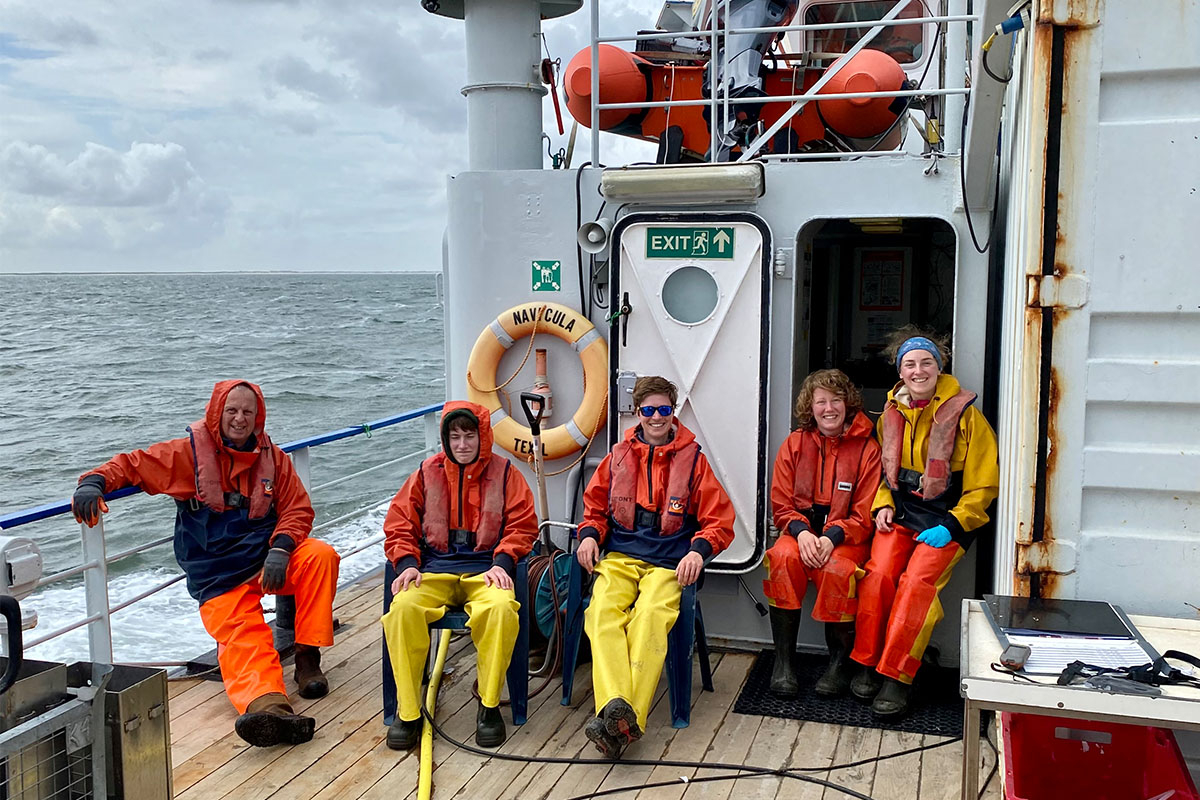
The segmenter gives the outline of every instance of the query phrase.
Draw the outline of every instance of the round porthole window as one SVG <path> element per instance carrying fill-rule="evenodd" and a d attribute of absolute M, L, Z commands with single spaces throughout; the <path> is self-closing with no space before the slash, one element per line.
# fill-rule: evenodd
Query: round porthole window
<path fill-rule="evenodd" d="M 703 321 L 710 317 L 716 308 L 718 301 L 718 286 L 713 276 L 705 269 L 691 264 L 680 268 L 669 275 L 662 288 L 662 301 L 667 314 L 673 319 L 684 324 L 695 324 Z"/>

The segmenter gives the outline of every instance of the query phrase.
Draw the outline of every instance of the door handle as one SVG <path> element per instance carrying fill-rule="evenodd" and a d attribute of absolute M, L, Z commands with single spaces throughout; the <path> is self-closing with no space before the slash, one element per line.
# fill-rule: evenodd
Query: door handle
<path fill-rule="evenodd" d="M 628 315 L 631 313 L 632 309 L 629 303 L 629 292 L 624 292 L 622 298 L 622 304 L 620 308 L 621 324 L 621 341 L 622 347 L 625 347 L 627 342 L 627 335 Z"/>

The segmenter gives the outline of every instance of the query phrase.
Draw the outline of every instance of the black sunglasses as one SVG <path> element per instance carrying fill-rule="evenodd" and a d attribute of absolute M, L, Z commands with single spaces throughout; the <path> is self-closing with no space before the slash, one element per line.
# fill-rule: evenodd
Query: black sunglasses
<path fill-rule="evenodd" d="M 670 416 L 673 412 L 673 406 L 669 405 L 661 405 L 659 406 L 641 406 L 639 410 L 642 417 L 651 418 L 656 411 L 662 417 Z"/>

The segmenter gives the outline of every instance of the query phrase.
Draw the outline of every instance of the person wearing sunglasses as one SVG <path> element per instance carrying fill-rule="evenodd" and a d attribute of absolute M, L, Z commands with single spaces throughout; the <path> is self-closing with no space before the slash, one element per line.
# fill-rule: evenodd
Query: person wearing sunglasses
<path fill-rule="evenodd" d="M 876 429 L 882 446 L 883 480 L 872 506 L 876 527 L 865 577 L 859 582 L 859 606 L 852 659 L 864 667 L 851 683 L 851 692 L 880 718 L 895 719 L 908 713 L 912 684 L 933 629 L 945 614 L 938 596 L 979 529 L 988 521 L 988 508 L 999 493 L 998 449 L 996 435 L 982 412 L 973 405 L 977 395 L 963 389 L 955 378 L 943 370 L 948 356 L 943 342 L 909 325 L 894 333 L 884 354 L 894 361 L 900 379 L 891 392 Z"/>
<path fill-rule="evenodd" d="M 799 427 L 786 438 L 775 459 L 771 493 L 773 521 L 781 535 L 765 556 L 767 576 L 762 585 L 769 604 L 775 656 L 769 690 L 782 697 L 797 697 L 800 687 L 792 664 L 808 581 L 815 582 L 817 592 L 811 616 L 823 624 L 831 662 L 814 686 L 815 694 L 832 698 L 846 693 L 854 674 L 850 654 L 854 642 L 857 582 L 868 557 L 874 525 L 870 510 L 880 483 L 881 450 L 873 435 L 874 425 L 863 412 L 860 391 L 841 370 L 827 369 L 811 373 L 802 383 L 794 408 Z"/>
<path fill-rule="evenodd" d="M 596 577 L 584 627 L 591 641 L 596 715 L 585 727 L 585 735 L 606 758 L 617 758 L 625 746 L 641 737 L 664 663 L 668 635 L 678 615 L 682 588 L 698 581 L 706 560 L 733 542 L 735 510 L 691 431 L 676 419 L 677 388 L 663 377 L 642 377 L 634 384 L 633 397 L 639 421 L 599 464 L 584 494 L 585 514 L 579 532 L 578 562 Z"/>

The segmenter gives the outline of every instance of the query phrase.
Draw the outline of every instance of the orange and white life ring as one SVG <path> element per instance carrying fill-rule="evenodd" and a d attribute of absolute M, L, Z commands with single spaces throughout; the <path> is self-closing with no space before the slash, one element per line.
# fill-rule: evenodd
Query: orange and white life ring
<path fill-rule="evenodd" d="M 532 434 L 527 426 L 513 418 L 503 407 L 496 382 L 499 363 L 503 355 L 517 341 L 535 333 L 549 333 L 571 345 L 579 355 L 584 371 L 584 395 L 579 407 L 566 423 L 541 432 L 541 441 L 545 459 L 550 460 L 564 457 L 585 447 L 604 423 L 608 396 L 608 350 L 606 341 L 587 318 L 565 306 L 553 303 L 531 302 L 513 307 L 503 312 L 482 330 L 469 356 L 467 367 L 468 399 L 490 410 L 494 442 L 509 452 L 522 457 L 533 454 Z"/>

